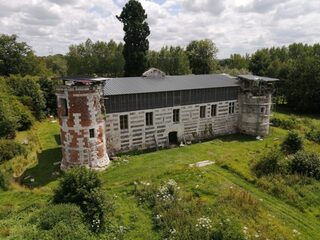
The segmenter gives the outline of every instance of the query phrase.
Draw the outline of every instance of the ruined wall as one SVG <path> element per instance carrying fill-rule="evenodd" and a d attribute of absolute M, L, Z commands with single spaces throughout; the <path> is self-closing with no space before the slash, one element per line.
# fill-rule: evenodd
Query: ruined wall
<path fill-rule="evenodd" d="M 209 138 L 218 135 L 230 134 L 238 132 L 238 119 L 239 107 L 237 101 L 222 101 L 224 102 L 215 102 L 203 104 L 190 105 L 166 108 L 162 108 L 129 112 L 107 114 L 106 119 L 106 136 L 108 153 L 111 155 L 121 152 L 136 150 L 141 150 L 150 148 L 163 147 L 167 146 L 169 143 L 168 133 L 172 132 L 177 132 L 178 140 L 183 142 Z M 120 115 L 128 115 L 129 128 L 122 130 L 120 128 Z M 146 112 L 153 112 L 153 126 L 146 126 Z M 179 123 L 173 123 L 173 109 L 180 109 L 180 119 Z M 211 105 L 217 104 L 217 112 L 216 116 L 211 116 Z M 200 118 L 200 106 L 206 106 L 205 118 Z M 229 114 L 229 102 L 235 102 L 234 113 Z"/>
<path fill-rule="evenodd" d="M 99 87 L 89 86 L 62 86 L 57 89 L 56 93 L 58 100 L 58 114 L 61 131 L 60 138 L 61 136 L 62 152 L 63 157 L 61 164 L 61 169 L 78 166 L 86 166 L 95 169 L 105 168 L 109 163 L 109 159 L 106 150 L 105 123 L 102 113 L 101 115 L 100 92 Z"/>

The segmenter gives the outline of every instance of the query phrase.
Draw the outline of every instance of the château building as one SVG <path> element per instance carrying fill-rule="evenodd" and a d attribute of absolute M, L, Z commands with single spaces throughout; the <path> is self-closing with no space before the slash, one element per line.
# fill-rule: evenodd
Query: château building
<path fill-rule="evenodd" d="M 152 148 L 156 149 L 175 144 L 188 143 L 221 135 L 240 133 L 256 136 L 264 136 L 268 134 L 274 84 L 278 79 L 248 75 L 242 75 L 235 77 L 223 74 L 172 76 L 167 76 L 160 70 L 152 68 L 139 77 L 117 78 L 64 78 L 64 85 L 57 89 L 59 123 L 61 127 L 62 156 L 62 168 L 83 165 L 97 169 L 106 167 L 109 162 L 108 155 L 114 155 L 118 153 Z"/>

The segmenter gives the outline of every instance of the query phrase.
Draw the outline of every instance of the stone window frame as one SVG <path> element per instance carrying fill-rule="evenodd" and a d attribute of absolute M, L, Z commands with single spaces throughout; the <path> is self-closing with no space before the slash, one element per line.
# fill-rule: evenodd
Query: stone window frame
<path fill-rule="evenodd" d="M 120 115 L 119 118 L 120 124 L 120 128 L 121 130 L 125 130 L 129 128 L 129 122 L 128 115 L 126 114 L 124 115 Z"/>
<path fill-rule="evenodd" d="M 89 138 L 95 138 L 95 130 L 96 129 L 93 128 L 89 129 Z"/>
<path fill-rule="evenodd" d="M 213 117 L 217 116 L 218 108 L 218 104 L 212 104 L 211 107 L 211 117 Z"/>
<path fill-rule="evenodd" d="M 206 106 L 204 105 L 202 106 L 200 106 L 200 118 L 206 118 Z"/>
<path fill-rule="evenodd" d="M 173 123 L 179 123 L 180 121 L 180 109 L 173 109 Z"/>
<path fill-rule="evenodd" d="M 235 102 L 229 102 L 229 114 L 234 114 L 235 112 Z"/>
<path fill-rule="evenodd" d="M 61 116 L 64 117 L 68 117 L 69 113 L 69 111 L 67 99 L 66 97 L 63 97 L 59 98 L 59 99 L 61 110 Z"/>
<path fill-rule="evenodd" d="M 153 126 L 153 112 L 146 112 L 145 114 L 146 126 Z"/>

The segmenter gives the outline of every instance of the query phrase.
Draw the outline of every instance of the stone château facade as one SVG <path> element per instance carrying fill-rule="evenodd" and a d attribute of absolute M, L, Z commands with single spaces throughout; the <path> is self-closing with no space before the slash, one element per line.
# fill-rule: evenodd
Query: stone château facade
<path fill-rule="evenodd" d="M 158 69 L 150 69 L 140 77 L 104 79 L 100 78 L 73 78 L 65 79 L 65 85 L 57 89 L 59 121 L 61 126 L 61 136 L 63 153 L 62 168 L 80 165 L 96 168 L 105 168 L 109 162 L 108 154 L 113 155 L 123 152 L 165 147 L 172 144 L 186 143 L 211 138 L 215 136 L 240 132 L 245 134 L 257 136 L 263 136 L 268 135 L 272 101 L 273 84 L 277 79 L 247 75 L 236 77 L 216 74 L 206 75 L 167 76 Z"/>

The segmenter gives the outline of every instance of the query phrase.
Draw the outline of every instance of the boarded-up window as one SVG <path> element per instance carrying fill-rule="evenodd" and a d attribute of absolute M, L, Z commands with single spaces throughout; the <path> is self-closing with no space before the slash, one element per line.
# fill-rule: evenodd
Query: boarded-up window
<path fill-rule="evenodd" d="M 120 129 L 128 129 L 128 115 L 120 115 Z"/>
<path fill-rule="evenodd" d="M 206 106 L 200 106 L 200 118 L 205 118 L 206 116 Z"/>

